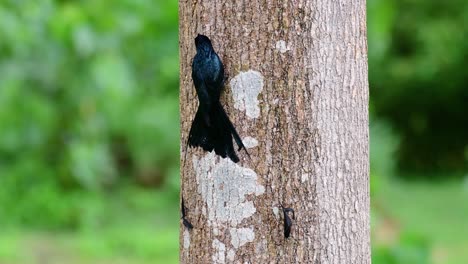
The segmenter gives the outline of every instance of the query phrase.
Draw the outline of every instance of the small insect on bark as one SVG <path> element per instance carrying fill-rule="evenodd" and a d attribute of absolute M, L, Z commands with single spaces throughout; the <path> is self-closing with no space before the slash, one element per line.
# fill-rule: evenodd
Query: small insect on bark
<path fill-rule="evenodd" d="M 193 225 L 186 219 L 186 208 L 184 203 L 184 199 L 182 197 L 181 202 L 181 214 L 182 214 L 181 218 L 183 222 L 183 224 L 186 228 L 190 230 L 193 229 Z"/>
<path fill-rule="evenodd" d="M 291 230 L 292 225 L 293 223 L 288 213 L 291 212 L 292 214 L 292 219 L 295 220 L 295 214 L 293 209 L 291 208 L 286 208 L 281 205 L 283 212 L 283 218 L 284 232 L 284 236 L 285 238 L 289 238 Z"/>

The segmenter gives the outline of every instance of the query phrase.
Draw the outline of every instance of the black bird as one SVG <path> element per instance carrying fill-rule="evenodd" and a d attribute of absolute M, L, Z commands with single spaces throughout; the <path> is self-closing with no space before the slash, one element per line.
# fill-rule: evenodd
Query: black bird
<path fill-rule="evenodd" d="M 224 158 L 228 157 L 234 162 L 238 162 L 239 159 L 235 152 L 232 140 L 233 136 L 239 148 L 238 151 L 245 147 L 237 132 L 228 117 L 220 102 L 220 95 L 224 87 L 224 67 L 219 57 L 213 49 L 211 41 L 207 36 L 198 34 L 195 39 L 195 43 L 197 52 L 193 60 L 192 67 L 192 77 L 199 101 L 199 105 L 189 133 L 188 144 L 192 147 L 201 147 L 206 151 L 211 151 L 214 149 L 216 154 Z"/>

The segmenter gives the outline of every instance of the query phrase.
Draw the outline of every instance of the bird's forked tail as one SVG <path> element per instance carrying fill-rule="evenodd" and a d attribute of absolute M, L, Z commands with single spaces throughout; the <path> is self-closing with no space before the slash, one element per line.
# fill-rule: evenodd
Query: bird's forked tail
<path fill-rule="evenodd" d="M 229 157 L 234 162 L 238 162 L 239 159 L 235 152 L 232 140 L 233 136 L 240 150 L 245 147 L 243 143 L 228 116 L 220 103 L 215 103 L 211 108 L 208 113 L 204 113 L 199 107 L 194 119 L 189 133 L 188 144 L 192 147 L 201 147 L 206 151 L 210 152 L 214 149 L 216 154 L 224 158 Z M 207 124 L 206 120 L 210 120 L 210 124 Z M 205 114 L 210 115 L 206 118 Z"/>

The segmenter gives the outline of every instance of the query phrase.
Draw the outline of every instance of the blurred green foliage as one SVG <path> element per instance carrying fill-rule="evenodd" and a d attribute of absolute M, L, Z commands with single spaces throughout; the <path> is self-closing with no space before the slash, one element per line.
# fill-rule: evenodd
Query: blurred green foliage
<path fill-rule="evenodd" d="M 0 223 L 3 231 L 0 241 L 0 263 L 35 263 L 45 255 L 45 263 L 92 263 L 93 259 L 129 259 L 127 263 L 154 263 L 155 258 L 170 263 L 177 263 L 177 248 L 179 169 L 178 58 L 177 1 L 128 0 L 108 1 L 102 0 L 76 1 L 26 0 L 2 0 L 0 4 Z"/>
<path fill-rule="evenodd" d="M 419 172 L 404 175 L 422 175 L 426 177 L 444 174 L 448 171 L 458 171 L 461 176 L 468 167 L 468 118 L 466 105 L 468 101 L 468 76 L 466 70 L 468 66 L 468 26 L 468 2 L 464 0 L 443 1 L 405 0 L 368 0 L 369 79 L 371 90 L 371 109 L 376 116 L 387 119 L 400 136 L 402 144 L 398 147 L 397 164 L 402 171 Z"/>
<path fill-rule="evenodd" d="M 48 227 L 73 227 L 82 224 L 76 222 L 81 201 L 79 190 L 108 191 L 127 183 L 160 187 L 166 183 L 176 198 L 178 190 L 178 180 L 167 180 L 168 176 L 177 178 L 179 150 L 178 81 L 178 62 L 177 3 L 173 1 L 21 1 L 11 0 L 0 3 L 0 83 L 0 205 L 0 219 L 0 225 L 8 221 Z"/>
<path fill-rule="evenodd" d="M 399 242 L 389 246 L 374 246 L 372 250 L 372 262 L 382 264 L 399 264 L 403 263 L 408 264 L 421 264 L 430 263 L 430 248 L 426 239 L 426 238 L 415 235 L 408 233 L 404 233 Z"/>
<path fill-rule="evenodd" d="M 50 0 L 2 0 L 0 4 L 0 166 L 0 263 L 36 263 L 38 258 L 53 263 L 111 263 L 177 263 L 178 234 L 179 149 L 177 1 L 113 0 L 54 1 Z M 396 181 L 392 175 L 417 175 L 410 178 L 432 175 L 458 175 L 467 170 L 468 123 L 465 104 L 468 100 L 467 77 L 468 51 L 467 36 L 468 2 L 464 0 L 443 1 L 403 0 L 368 0 L 369 77 L 371 90 L 371 181 L 373 232 L 373 263 L 466 263 L 466 228 L 459 228 L 466 217 L 466 191 L 459 182 L 434 186 L 420 183 L 415 186 Z"/>

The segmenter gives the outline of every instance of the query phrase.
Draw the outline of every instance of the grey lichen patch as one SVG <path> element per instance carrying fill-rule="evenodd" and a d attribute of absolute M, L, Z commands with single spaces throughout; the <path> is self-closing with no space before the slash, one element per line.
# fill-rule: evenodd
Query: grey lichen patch
<path fill-rule="evenodd" d="M 256 139 L 252 137 L 245 137 L 242 141 L 246 148 L 253 148 L 257 146 L 258 146 L 258 143 L 257 139 Z"/>
<path fill-rule="evenodd" d="M 226 249 L 225 244 L 216 239 L 214 239 L 212 243 L 212 246 L 214 250 L 214 254 L 212 256 L 213 263 L 225 263 L 225 255 Z"/>
<path fill-rule="evenodd" d="M 188 230 L 186 229 L 185 228 L 183 235 L 183 245 L 184 249 L 188 249 L 190 246 L 190 234 Z"/>
<path fill-rule="evenodd" d="M 230 228 L 231 242 L 233 246 L 237 249 L 242 246 L 249 242 L 250 242 L 254 241 L 255 237 L 255 235 L 254 231 L 252 227 L 248 228 Z"/>
<path fill-rule="evenodd" d="M 246 196 L 250 194 L 260 195 L 265 192 L 265 188 L 261 184 L 257 183 L 257 175 L 252 169 L 243 167 L 233 162 L 229 159 L 220 158 L 213 153 L 215 152 L 211 152 L 199 159 L 193 155 L 193 166 L 196 176 L 198 191 L 201 195 L 203 200 L 206 204 L 208 223 L 209 227 L 216 223 L 224 223 L 228 222 L 232 226 L 237 226 L 244 219 L 252 216 L 256 211 L 253 202 L 246 199 Z"/>
<path fill-rule="evenodd" d="M 290 48 L 284 40 L 279 40 L 278 42 L 277 40 L 275 47 L 279 52 L 284 53 L 290 50 Z"/>
<path fill-rule="evenodd" d="M 252 119 L 254 118 L 258 118 L 260 114 L 259 102 L 257 98 L 260 92 L 262 91 L 264 82 L 263 81 L 263 76 L 257 71 L 250 70 L 246 72 L 241 72 L 233 78 L 230 82 L 230 86 L 232 91 L 234 102 L 234 107 L 241 111 L 245 111 L 247 116 Z"/>

